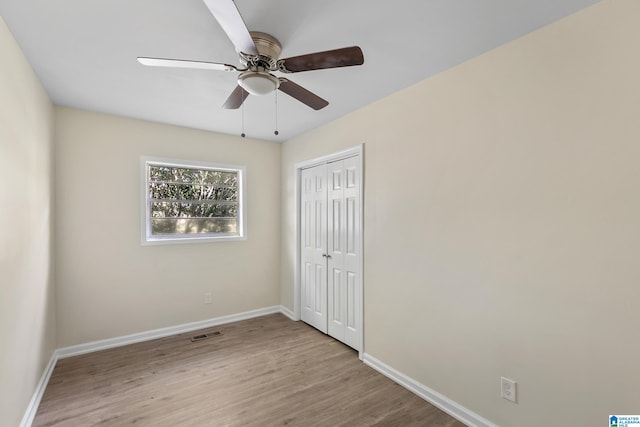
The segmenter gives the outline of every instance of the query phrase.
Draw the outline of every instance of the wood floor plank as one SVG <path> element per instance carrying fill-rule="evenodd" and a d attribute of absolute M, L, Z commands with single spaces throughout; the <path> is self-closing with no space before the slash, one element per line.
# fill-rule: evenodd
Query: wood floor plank
<path fill-rule="evenodd" d="M 293 322 L 278 313 L 254 319 L 59 360 L 54 370 L 33 423 L 33 427 L 136 426 L 172 427 L 182 426 L 406 426 L 463 427 L 464 425 L 359 361 L 356 352 L 301 322 Z M 190 337 L 207 333 L 210 338 L 192 343 Z"/>

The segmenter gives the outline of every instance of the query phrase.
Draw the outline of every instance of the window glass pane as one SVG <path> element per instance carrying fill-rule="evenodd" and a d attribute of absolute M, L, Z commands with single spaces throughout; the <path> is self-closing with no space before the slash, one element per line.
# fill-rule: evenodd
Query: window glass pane
<path fill-rule="evenodd" d="M 151 182 L 161 181 L 179 183 L 194 184 L 192 183 L 237 186 L 238 172 L 232 171 L 225 171 L 202 169 L 155 165 L 151 165 L 149 171 L 149 178 Z"/>
<path fill-rule="evenodd" d="M 215 238 L 218 233 L 227 237 L 234 234 L 242 235 L 240 218 L 241 210 L 240 190 L 239 186 L 241 169 L 217 169 L 213 167 L 202 167 L 174 166 L 170 164 L 153 164 L 148 161 L 146 189 L 147 193 L 146 215 L 148 238 L 154 236 L 182 238 L 197 237 L 208 235 Z"/>
<path fill-rule="evenodd" d="M 194 235 L 212 233 L 237 233 L 237 220 L 233 218 L 154 218 L 151 221 L 152 234 L 157 235 Z"/>
<path fill-rule="evenodd" d="M 168 202 L 152 202 L 151 209 L 153 218 L 190 218 L 225 217 L 237 217 L 238 212 L 238 208 L 237 204 L 224 204 L 190 203 Z"/>
<path fill-rule="evenodd" d="M 238 201 L 238 188 L 236 187 L 213 185 L 202 185 L 174 184 L 159 182 L 154 182 L 149 184 L 149 195 L 150 199 L 155 200 L 162 199 L 167 200 L 205 200 Z"/>

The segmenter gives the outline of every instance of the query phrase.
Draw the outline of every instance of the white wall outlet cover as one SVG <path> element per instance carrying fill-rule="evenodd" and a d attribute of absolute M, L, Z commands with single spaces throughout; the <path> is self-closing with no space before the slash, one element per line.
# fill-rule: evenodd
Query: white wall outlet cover
<path fill-rule="evenodd" d="M 204 296 L 204 303 L 207 304 L 211 304 L 212 302 L 212 294 L 210 293 L 205 293 Z"/>
<path fill-rule="evenodd" d="M 517 385 L 516 381 L 503 377 L 501 377 L 501 397 L 505 399 L 513 402 L 517 402 Z"/>

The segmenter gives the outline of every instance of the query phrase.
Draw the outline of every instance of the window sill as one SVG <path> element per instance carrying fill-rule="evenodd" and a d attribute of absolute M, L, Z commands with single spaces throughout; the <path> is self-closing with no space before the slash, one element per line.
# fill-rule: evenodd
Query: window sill
<path fill-rule="evenodd" d="M 177 237 L 147 238 L 141 241 L 142 246 L 166 245 L 181 244 L 213 243 L 229 242 L 232 241 L 242 241 L 247 240 L 247 236 L 229 235 L 223 235 L 221 236 L 186 237 Z"/>

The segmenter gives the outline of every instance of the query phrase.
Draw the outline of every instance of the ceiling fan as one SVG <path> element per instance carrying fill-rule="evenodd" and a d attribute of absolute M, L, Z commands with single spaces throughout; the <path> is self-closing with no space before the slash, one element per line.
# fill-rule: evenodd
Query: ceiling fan
<path fill-rule="evenodd" d="M 286 78 L 274 76 L 271 72 L 294 73 L 305 71 L 362 65 L 364 61 L 362 50 L 356 46 L 302 55 L 283 59 L 279 59 L 282 47 L 276 38 L 266 33 L 248 30 L 233 0 L 204 0 L 204 2 L 234 45 L 239 57 L 241 68 L 227 64 L 187 60 L 141 57 L 137 58 L 140 63 L 148 66 L 184 68 L 239 72 L 237 85 L 223 105 L 227 109 L 238 109 L 249 95 L 265 95 L 278 89 L 315 110 L 319 110 L 330 104 L 326 100 Z"/>

